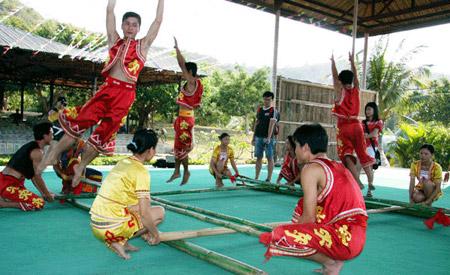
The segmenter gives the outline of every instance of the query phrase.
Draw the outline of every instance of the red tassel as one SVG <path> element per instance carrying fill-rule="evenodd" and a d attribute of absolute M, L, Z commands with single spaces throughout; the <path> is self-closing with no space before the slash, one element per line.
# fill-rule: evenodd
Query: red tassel
<path fill-rule="evenodd" d="M 439 209 L 435 216 L 436 218 L 436 222 L 444 226 L 449 226 L 450 224 L 450 217 L 446 216 L 443 211 L 443 209 Z"/>
<path fill-rule="evenodd" d="M 436 219 L 436 218 L 434 215 L 433 217 L 428 219 L 424 221 L 424 223 L 427 227 L 428 229 L 432 230 L 434 227 L 434 223 Z"/>
<path fill-rule="evenodd" d="M 236 177 L 234 176 L 230 176 L 230 180 L 232 183 L 236 182 Z"/>
<path fill-rule="evenodd" d="M 267 233 L 262 233 L 259 237 L 259 242 L 265 245 L 269 245 L 271 241 L 272 238 L 271 233 L 272 232 L 265 232 Z"/>

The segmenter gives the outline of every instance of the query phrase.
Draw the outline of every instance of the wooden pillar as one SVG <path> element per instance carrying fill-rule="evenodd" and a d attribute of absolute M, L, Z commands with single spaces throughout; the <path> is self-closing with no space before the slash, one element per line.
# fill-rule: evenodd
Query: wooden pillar
<path fill-rule="evenodd" d="M 352 37 L 353 38 L 352 45 L 352 51 L 353 57 L 355 54 L 355 44 L 357 35 L 357 31 L 358 11 L 358 0 L 354 0 L 354 4 L 353 19 Z"/>
<path fill-rule="evenodd" d="M 20 90 L 21 96 L 21 107 L 20 112 L 22 120 L 23 120 L 24 116 L 24 97 L 25 83 L 23 82 L 21 82 Z"/>
<path fill-rule="evenodd" d="M 278 54 L 279 34 L 279 27 L 280 11 L 281 5 L 283 1 L 275 1 L 275 8 L 276 12 L 275 17 L 274 40 L 273 62 L 272 69 L 272 91 L 274 94 L 274 100 L 276 100 L 277 94 L 276 87 L 278 86 L 276 85 L 277 79 L 277 66 Z"/>
<path fill-rule="evenodd" d="M 49 109 L 50 111 L 53 106 L 54 102 L 54 82 L 53 79 L 50 83 L 50 87 L 48 88 L 50 88 L 49 103 Z"/>
<path fill-rule="evenodd" d="M 4 83 L 0 81 L 0 111 L 4 110 L 5 108 L 5 88 Z"/>
<path fill-rule="evenodd" d="M 366 33 L 364 35 L 364 51 L 362 69 L 362 74 L 363 72 L 362 79 L 362 89 L 366 89 L 367 87 L 367 61 L 368 45 L 368 41 L 369 35 L 370 34 Z"/>

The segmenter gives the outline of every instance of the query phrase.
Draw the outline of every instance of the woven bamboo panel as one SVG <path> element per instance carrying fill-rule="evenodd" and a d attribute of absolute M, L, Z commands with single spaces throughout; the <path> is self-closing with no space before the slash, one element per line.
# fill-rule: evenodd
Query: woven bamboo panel
<path fill-rule="evenodd" d="M 276 150 L 278 159 L 284 156 L 284 142 L 287 136 L 293 134 L 296 128 L 304 124 L 313 123 L 319 123 L 326 129 L 329 139 L 328 156 L 333 159 L 337 159 L 336 146 L 336 120 L 331 111 L 334 103 L 335 92 L 332 86 L 301 81 L 279 77 L 278 80 L 276 105 L 280 114 L 280 124 L 279 134 L 277 138 L 278 142 Z M 371 101 L 376 101 L 377 94 L 372 91 L 361 91 L 360 96 L 360 118 L 364 119 L 364 108 L 367 103 Z"/>

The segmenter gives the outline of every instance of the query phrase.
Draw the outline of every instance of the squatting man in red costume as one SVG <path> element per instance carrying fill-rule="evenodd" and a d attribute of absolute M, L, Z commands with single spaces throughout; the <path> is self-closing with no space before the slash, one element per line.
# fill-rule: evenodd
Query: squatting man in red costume
<path fill-rule="evenodd" d="M 109 51 L 109 56 L 101 74 L 106 78 L 104 83 L 92 98 L 82 107 L 78 113 L 68 110 L 61 113 L 58 119 L 65 133 L 54 149 L 49 151 L 36 170 L 39 174 L 49 165 L 56 163 L 59 155 L 66 150 L 81 137 L 86 130 L 100 122 L 98 126 L 87 141 L 84 150 L 80 163 L 74 167 L 74 174 L 72 182 L 73 188 L 78 185 L 87 165 L 100 154 L 112 155 L 114 151 L 116 134 L 121 124 L 122 120 L 128 113 L 135 99 L 135 84 L 141 71 L 144 66 L 148 52 L 159 31 L 162 22 L 164 5 L 164 0 L 159 0 L 155 19 L 151 25 L 146 36 L 141 39 L 135 39 L 140 29 L 141 19 L 137 13 L 128 12 L 123 15 L 121 27 L 124 38 L 121 38 L 116 30 L 116 22 L 114 11 L 116 0 L 109 0 L 107 6 L 106 23 Z"/>

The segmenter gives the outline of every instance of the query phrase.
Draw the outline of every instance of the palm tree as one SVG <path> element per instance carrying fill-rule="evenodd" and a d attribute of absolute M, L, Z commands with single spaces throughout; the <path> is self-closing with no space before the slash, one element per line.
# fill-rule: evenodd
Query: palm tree
<path fill-rule="evenodd" d="M 388 118 L 392 116 L 394 110 L 398 109 L 398 105 L 402 99 L 412 87 L 417 88 L 426 88 L 427 83 L 423 82 L 430 76 L 430 65 L 425 65 L 415 68 L 410 68 L 407 63 L 418 53 L 425 47 L 421 45 L 416 47 L 402 55 L 404 39 L 395 51 L 395 56 L 400 56 L 399 60 L 387 61 L 386 59 L 389 43 L 389 38 L 381 37 L 379 41 L 376 43 L 375 48 L 369 59 L 369 65 L 367 79 L 367 89 L 378 92 L 380 115 L 384 118 Z"/>

